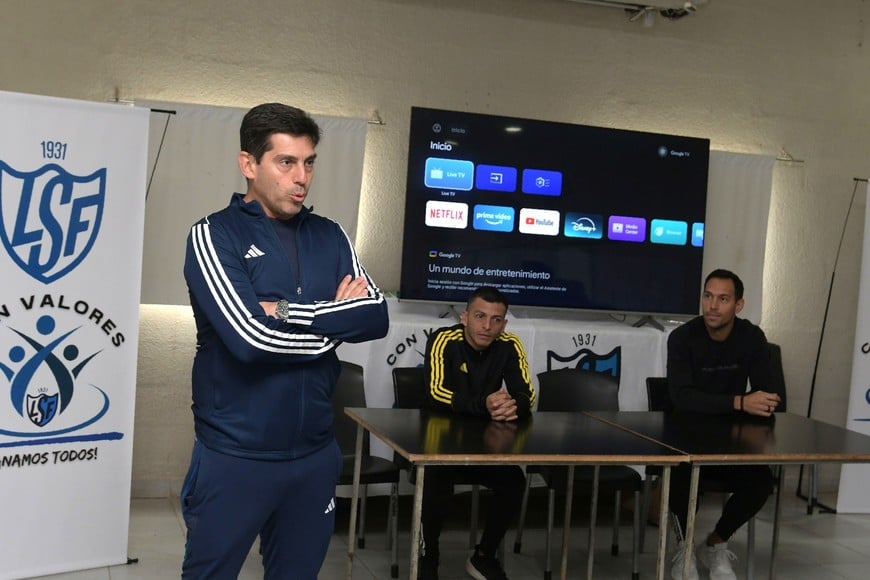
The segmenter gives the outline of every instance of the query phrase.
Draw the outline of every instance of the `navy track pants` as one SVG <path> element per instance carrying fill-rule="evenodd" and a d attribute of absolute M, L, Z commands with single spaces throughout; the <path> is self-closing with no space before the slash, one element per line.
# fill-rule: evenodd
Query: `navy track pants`
<path fill-rule="evenodd" d="M 334 441 L 321 450 L 299 459 L 288 461 L 267 461 L 239 458 L 210 450 L 199 442 L 195 442 L 190 466 L 181 491 L 182 512 L 187 528 L 187 540 L 182 572 L 182 579 L 236 580 L 256 538 L 260 535 L 265 580 L 315 580 L 324 559 L 334 527 L 335 513 L 335 487 L 343 467 L 341 452 Z"/>

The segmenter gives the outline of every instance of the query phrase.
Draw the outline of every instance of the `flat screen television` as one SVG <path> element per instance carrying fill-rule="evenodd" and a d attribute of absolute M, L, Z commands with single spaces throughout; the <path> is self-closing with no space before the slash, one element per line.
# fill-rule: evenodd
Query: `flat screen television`
<path fill-rule="evenodd" d="M 690 315 L 698 312 L 700 291 L 709 155 L 709 139 L 415 107 L 411 111 L 400 292 L 399 299 L 462 303 L 478 285 L 499 287 L 512 305 L 650 314 Z"/>

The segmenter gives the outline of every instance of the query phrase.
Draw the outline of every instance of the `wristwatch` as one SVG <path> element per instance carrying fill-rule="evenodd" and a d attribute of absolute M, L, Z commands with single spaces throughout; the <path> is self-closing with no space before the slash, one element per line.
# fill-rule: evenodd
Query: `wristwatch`
<path fill-rule="evenodd" d="M 275 310 L 275 316 L 283 321 L 288 322 L 290 315 L 290 308 L 289 303 L 286 299 L 282 299 L 278 301 Z"/>

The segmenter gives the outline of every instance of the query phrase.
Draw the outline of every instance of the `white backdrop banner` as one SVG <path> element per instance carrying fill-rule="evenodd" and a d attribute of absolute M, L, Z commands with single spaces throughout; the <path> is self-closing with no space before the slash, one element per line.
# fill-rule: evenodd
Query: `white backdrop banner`
<path fill-rule="evenodd" d="M 757 324 L 761 324 L 763 299 L 763 276 L 773 174 L 775 159 L 770 156 L 744 154 L 719 151 L 711 151 L 710 156 L 702 278 L 715 268 L 726 268 L 738 274 L 744 283 L 746 302 L 740 316 Z M 699 307 L 701 285 L 699 281 Z"/>
<path fill-rule="evenodd" d="M 141 101 L 136 106 L 151 107 L 148 167 L 150 184 L 146 213 L 143 267 L 142 302 L 146 304 L 190 304 L 187 288 L 182 274 L 186 240 L 192 225 L 203 216 L 226 207 L 232 192 L 246 192 L 245 178 L 240 173 L 238 163 L 240 123 L 249 109 L 151 101 Z M 364 119 L 311 115 L 321 128 L 322 138 L 317 147 L 317 168 L 306 203 L 317 213 L 338 221 L 351 239 L 355 240 L 368 122 Z"/>
<path fill-rule="evenodd" d="M 856 324 L 850 395 L 846 426 L 851 430 L 870 435 L 870 198 L 865 197 L 865 206 L 864 239 L 859 287 L 859 298 Z M 868 482 L 870 482 L 870 464 L 847 464 L 842 467 L 838 497 L 837 508 L 838 513 L 870 513 L 870 494 L 868 494 Z"/>
<path fill-rule="evenodd" d="M 0 578 L 22 578 L 126 562 L 130 489 L 148 128 L 148 111 L 131 107 L 0 92 L 0 279 L 0 518 Z"/>

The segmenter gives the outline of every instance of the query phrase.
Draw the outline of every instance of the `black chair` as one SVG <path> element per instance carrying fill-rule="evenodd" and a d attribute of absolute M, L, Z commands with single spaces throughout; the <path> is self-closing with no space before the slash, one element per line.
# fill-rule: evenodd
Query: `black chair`
<path fill-rule="evenodd" d="M 425 405 L 427 394 L 425 367 L 395 367 L 392 372 L 394 392 L 395 408 L 412 409 L 422 409 Z M 473 483 L 472 491 L 471 520 L 469 534 L 469 547 L 473 548 L 476 545 L 479 507 L 479 496 L 480 492 L 479 485 Z M 414 483 L 416 471 L 410 463 L 403 457 L 396 455 L 394 461 L 399 469 L 408 471 L 409 482 Z"/>
<path fill-rule="evenodd" d="M 563 368 L 538 374 L 539 386 L 537 411 L 618 411 L 618 381 L 610 375 L 574 368 Z M 539 473 L 544 479 L 548 488 L 548 522 L 546 538 L 546 554 L 545 579 L 550 580 L 552 572 L 550 551 L 556 490 L 565 491 L 567 484 L 567 468 L 547 466 L 529 466 L 527 481 L 520 514 L 514 552 L 520 552 L 531 477 L 531 473 Z M 618 539 L 621 496 L 622 492 L 634 493 L 635 506 L 639 505 L 642 480 L 637 471 L 627 466 L 604 465 L 599 468 L 599 486 L 615 491 L 611 553 L 618 556 Z M 591 466 L 577 466 L 574 471 L 574 483 L 592 489 L 595 468 Z M 633 579 L 639 578 L 638 565 L 640 521 L 639 511 L 635 508 L 633 548 Z M 595 532 L 590 525 L 590 534 Z"/>
<path fill-rule="evenodd" d="M 783 369 L 781 348 L 778 344 L 772 343 L 768 343 L 768 351 L 770 359 L 770 383 L 768 386 L 769 390 L 778 394 L 781 398 L 781 402 L 777 407 L 776 412 L 787 412 L 787 394 Z"/>
<path fill-rule="evenodd" d="M 670 412 L 674 409 L 669 395 L 666 377 L 646 377 L 646 389 L 649 411 L 657 411 Z M 641 511 L 642 517 L 646 518 L 649 512 L 651 490 L 653 480 L 662 477 L 662 466 L 646 465 L 642 492 Z M 644 551 L 646 531 L 645 523 L 641 530 L 640 545 L 640 552 Z"/>
<path fill-rule="evenodd" d="M 422 367 L 395 367 L 392 372 L 395 402 L 395 407 L 405 409 L 423 409 L 426 399 L 425 369 Z"/>
<path fill-rule="evenodd" d="M 424 405 L 426 396 L 425 371 L 424 367 L 395 367 L 392 371 L 394 395 L 394 407 L 402 409 L 422 409 Z M 413 466 L 402 456 L 394 453 L 394 462 L 398 468 L 409 473 L 409 482 L 414 483 L 414 473 Z"/>
<path fill-rule="evenodd" d="M 344 466 L 338 485 L 353 485 L 357 424 L 344 413 L 344 407 L 366 407 L 363 368 L 353 363 L 341 361 L 341 371 L 333 398 L 334 426 L 335 436 L 344 458 Z M 367 498 L 367 488 L 369 484 L 390 483 L 391 487 L 388 520 L 388 549 L 392 549 L 391 570 L 391 578 L 398 578 L 398 567 L 397 563 L 398 551 L 397 545 L 398 521 L 398 493 L 399 469 L 393 461 L 370 455 L 369 442 L 369 433 L 364 430 L 364 436 L 360 476 L 360 491 L 358 537 L 358 547 L 362 550 L 365 546 L 365 522 Z"/>
<path fill-rule="evenodd" d="M 769 347 L 771 370 L 770 369 L 771 377 L 770 390 L 779 394 L 781 401 L 777 408 L 777 412 L 787 412 L 787 404 L 786 389 L 783 369 L 781 349 L 779 345 L 774 343 L 768 343 Z M 810 464 L 808 472 L 808 483 L 807 504 L 806 511 L 807 515 L 812 515 L 817 499 L 816 484 L 818 480 L 818 464 Z M 800 468 L 802 478 L 804 466 Z M 802 497 L 798 491 L 799 498 Z M 781 466 L 776 467 L 781 470 Z"/>

